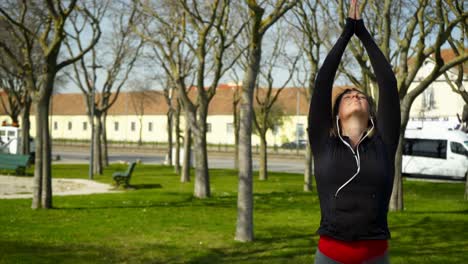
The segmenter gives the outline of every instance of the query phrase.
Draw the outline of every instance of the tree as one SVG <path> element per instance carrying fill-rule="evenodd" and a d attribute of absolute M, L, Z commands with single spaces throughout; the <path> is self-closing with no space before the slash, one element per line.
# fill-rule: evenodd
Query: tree
<path fill-rule="evenodd" d="M 295 72 L 296 65 L 300 55 L 293 56 L 285 51 L 289 35 L 283 31 L 283 25 L 277 25 L 275 29 L 272 33 L 272 41 L 273 46 L 268 53 L 269 55 L 263 57 L 263 62 L 260 70 L 260 74 L 258 83 L 267 85 L 264 89 L 257 87 L 255 91 L 255 97 L 257 105 L 254 109 L 254 116 L 253 118 L 255 130 L 258 134 L 260 138 L 260 151 L 259 174 L 259 180 L 268 180 L 267 151 L 267 143 L 266 136 L 267 132 L 282 124 L 282 118 L 283 114 L 280 108 L 275 104 L 280 94 L 288 84 L 292 78 Z M 288 77 L 278 89 L 273 89 L 275 69 L 280 68 L 280 65 L 286 65 L 289 67 L 288 72 Z"/>
<path fill-rule="evenodd" d="M 293 10 L 293 19 L 291 19 L 290 23 L 297 35 L 294 39 L 296 40 L 296 44 L 303 53 L 305 58 L 301 64 L 304 70 L 301 71 L 303 74 L 297 78 L 300 87 L 304 87 L 304 92 L 306 95 L 308 102 L 310 103 L 314 89 L 315 81 L 318 72 L 321 55 L 321 49 L 324 45 L 324 43 L 329 35 L 329 28 L 323 17 L 324 10 L 322 2 L 319 0 L 314 1 L 300 1 L 297 6 Z M 311 149 L 308 143 L 306 147 L 305 158 L 304 185 L 304 191 L 309 192 L 313 190 L 312 181 L 313 158 Z"/>
<path fill-rule="evenodd" d="M 100 36 L 99 23 L 88 8 L 87 4 L 81 2 L 78 7 L 77 0 L 71 0 L 66 3 L 47 1 L 44 7 L 25 1 L 15 3 L 17 8 L 7 8 L 5 4 L 0 7 L 1 19 L 13 28 L 15 32 L 19 32 L 17 40 L 14 44 L 22 47 L 21 59 L 17 58 L 11 49 L 9 44 L 1 40 L 0 47 L 11 63 L 23 71 L 26 78 L 26 85 L 30 91 L 36 110 L 36 153 L 32 208 L 52 208 L 51 169 L 51 149 L 49 129 L 49 105 L 56 75 L 59 71 L 83 57 L 97 42 Z M 72 37 L 67 30 L 66 24 L 71 15 L 78 13 L 87 21 L 92 33 L 87 47 L 74 56 L 60 60 L 60 50 L 65 38 Z M 28 18 L 33 17 L 38 14 L 42 14 L 44 19 L 35 28 L 28 24 Z M 33 58 L 32 49 L 37 45 L 41 48 L 39 56 Z M 43 65 L 38 72 L 34 67 L 38 65 Z"/>
<path fill-rule="evenodd" d="M 13 123 L 19 124 L 19 116 L 23 108 L 22 99 L 24 97 L 23 93 L 27 90 L 25 89 L 23 79 L 19 76 L 13 73 L 7 69 L 4 69 L 4 65 L 1 65 L 2 69 L 0 71 L 0 86 L 6 94 L 7 98 L 0 97 L 0 103 L 5 113 L 9 116 Z"/>
<path fill-rule="evenodd" d="M 180 93 L 187 119 L 186 120 L 190 125 L 190 129 L 194 136 L 195 162 L 195 186 L 194 195 L 199 198 L 205 198 L 211 195 L 208 165 L 207 144 L 206 140 L 207 126 L 208 107 L 211 100 L 214 96 L 220 79 L 226 71 L 232 67 L 235 59 L 230 62 L 225 61 L 226 50 L 232 45 L 243 27 L 239 29 L 235 29 L 230 21 L 233 18 L 230 12 L 231 0 L 216 0 L 205 6 L 201 6 L 195 1 L 190 4 L 186 1 L 180 1 L 183 8 L 187 16 L 187 21 L 194 33 L 193 40 L 197 45 L 193 45 L 191 41 L 186 41 L 189 48 L 195 56 L 196 73 L 195 71 L 196 102 L 190 99 L 186 89 L 180 90 Z M 207 88 L 205 84 L 207 73 L 211 81 Z"/>
<path fill-rule="evenodd" d="M 252 170 L 252 159 L 251 140 L 253 116 L 253 93 L 260 68 L 260 64 L 262 52 L 262 39 L 267 30 L 280 18 L 299 1 L 277 0 L 271 7 L 271 12 L 264 18 L 265 12 L 265 8 L 258 4 L 256 0 L 245 0 L 248 10 L 248 14 L 250 33 L 248 47 L 248 65 L 244 74 L 240 110 L 239 153 L 239 174 L 238 197 L 237 205 L 238 209 L 235 240 L 246 242 L 254 240 L 253 227 L 253 201 Z"/>
<path fill-rule="evenodd" d="M 173 100 L 175 93 L 174 94 L 175 88 L 174 86 L 171 82 L 169 78 L 167 78 L 165 84 L 163 88 L 163 93 L 165 100 L 166 104 L 168 105 L 168 109 L 166 114 L 167 122 L 168 147 L 167 154 L 168 160 L 168 165 L 172 166 L 173 164 L 172 150 L 173 146 L 173 131 L 174 123 L 173 125 L 174 117 L 174 111 L 175 113 L 174 104 L 174 100 Z M 180 171 L 176 169 L 176 173 L 179 175 Z M 179 166 L 175 166 L 175 168 L 179 168 Z M 178 158 L 176 162 L 179 162 Z"/>
<path fill-rule="evenodd" d="M 156 91 L 150 91 L 149 84 L 142 80 L 133 80 L 131 83 L 132 88 L 130 94 L 131 107 L 132 107 L 134 112 L 138 117 L 139 124 L 138 129 L 138 145 L 142 145 L 143 121 L 143 117 L 145 114 L 145 105 L 152 104 L 156 104 L 160 103 L 154 93 L 160 93 Z"/>
<path fill-rule="evenodd" d="M 28 90 L 26 86 L 26 81 L 25 76 L 21 68 L 18 68 L 17 65 L 10 63 L 8 56 L 1 55 L 0 58 L 0 86 L 7 95 L 6 101 L 3 97 L 0 97 L 0 103 L 5 112 L 9 115 L 13 123 L 19 124 L 21 129 L 21 153 L 27 155 L 30 153 L 30 112 L 32 101 Z M 0 36 L 5 42 L 14 43 L 19 37 L 19 33 L 10 25 L 6 21 L 0 20 L 1 31 Z M 22 59 L 21 54 L 21 50 L 19 46 L 12 45 L 8 47 L 18 60 Z M 39 23 L 39 19 L 34 19 L 31 23 Z M 38 47 L 32 53 L 39 52 Z M 19 121 L 19 117 L 21 114 L 21 124 Z"/>
<path fill-rule="evenodd" d="M 179 159 L 180 141 L 180 118 L 182 107 L 182 102 L 180 96 L 180 91 L 187 89 L 188 78 L 193 75 L 192 70 L 194 55 L 186 46 L 185 41 L 187 30 L 185 15 L 179 3 L 173 1 L 147 2 L 134 0 L 133 3 L 142 17 L 142 21 L 138 23 L 133 23 L 133 31 L 137 33 L 141 38 L 148 42 L 152 52 L 148 57 L 156 61 L 161 67 L 168 79 L 168 83 L 174 86 L 174 93 L 177 94 L 177 102 L 175 110 L 175 140 L 176 148 L 175 167 L 176 173 L 180 171 Z M 184 159 L 181 178 L 182 183 L 190 180 L 189 160 Z"/>
<path fill-rule="evenodd" d="M 240 30 L 233 29 L 229 22 L 232 17 L 229 6 L 230 0 L 216 0 L 212 2 L 200 4 L 196 1 L 191 2 L 180 0 L 172 4 L 177 9 L 183 10 L 182 33 L 176 32 L 178 45 L 186 47 L 194 59 L 193 64 L 195 68 L 195 79 L 194 86 L 187 88 L 176 75 L 177 65 L 167 65 L 163 63 L 164 69 L 177 85 L 179 96 L 185 113 L 186 121 L 189 125 L 194 137 L 195 161 L 195 173 L 194 196 L 200 198 L 206 198 L 210 196 L 210 183 L 208 165 L 206 134 L 206 122 L 209 103 L 215 94 L 221 76 L 232 66 L 232 62 L 225 62 L 225 51 L 231 46 Z M 166 50 L 175 39 L 170 39 L 165 44 L 152 38 L 152 42 L 157 44 L 159 52 L 163 54 L 164 61 L 174 61 L 172 57 L 173 49 L 169 52 Z M 150 10 L 152 17 L 168 30 L 172 31 L 173 27 L 161 11 L 159 15 L 154 10 Z M 206 87 L 205 82 L 208 78 L 212 82 Z M 190 93 L 194 94 L 191 99 Z"/>
<path fill-rule="evenodd" d="M 389 61 L 393 62 L 398 85 L 400 100 L 401 123 L 400 138 L 395 161 L 395 173 L 393 191 L 390 203 L 390 210 L 395 211 L 403 210 L 403 193 L 401 169 L 402 163 L 402 153 L 404 132 L 408 123 L 411 106 L 415 99 L 438 78 L 451 69 L 468 61 L 468 54 L 465 47 L 466 28 L 465 24 L 468 17 L 468 13 L 464 9 L 464 0 L 438 0 L 434 1 L 424 0 L 411 1 L 407 0 L 388 0 L 382 1 L 370 0 L 361 2 L 361 11 L 365 8 L 373 11 L 364 13 L 369 30 L 373 36 L 378 36 L 377 41 L 380 48 Z M 371 70 L 368 59 L 357 48 L 352 50 L 364 75 L 364 80 L 369 79 L 372 84 L 377 80 Z M 430 73 L 424 76 L 418 76 L 418 72 L 426 60 L 431 60 L 435 63 Z M 457 56 L 449 60 L 443 60 L 441 49 L 447 44 Z M 340 21 L 344 21 L 344 14 L 342 0 L 338 0 L 339 6 Z M 416 78 L 421 78 L 416 82 Z"/>
<path fill-rule="evenodd" d="M 117 3 L 113 6 L 109 6 L 109 1 L 101 2 L 102 6 L 98 9 L 96 15 L 99 21 L 110 23 L 112 27 L 110 34 L 106 34 L 101 42 L 93 48 L 87 56 L 83 56 L 77 63 L 73 64 L 73 76 L 69 75 L 70 78 L 82 92 L 86 102 L 89 122 L 95 130 L 93 141 L 94 141 L 93 170 L 93 174 L 103 174 L 103 163 L 108 164 L 107 149 L 106 122 L 107 112 L 116 101 L 122 88 L 127 81 L 139 55 L 144 43 L 133 34 L 128 21 L 137 19 L 135 10 L 131 10 L 129 14 L 120 11 L 128 5 Z M 73 54 L 74 50 L 78 49 L 81 53 L 84 49 L 82 43 L 85 38 L 81 36 L 87 33 L 80 23 L 84 23 L 77 17 L 71 17 L 72 26 L 75 33 L 78 37 L 73 43 L 68 41 L 66 42 L 69 54 Z M 98 82 L 98 76 L 104 76 L 104 81 Z M 71 45 L 77 43 L 76 47 Z"/>
<path fill-rule="evenodd" d="M 239 106 L 241 100 L 240 96 L 241 92 L 241 87 L 239 86 L 239 82 L 236 82 L 235 86 L 231 89 L 233 89 L 232 105 L 233 117 L 233 121 L 234 143 L 234 167 L 237 171 L 239 168 L 239 133 L 240 129 Z"/>

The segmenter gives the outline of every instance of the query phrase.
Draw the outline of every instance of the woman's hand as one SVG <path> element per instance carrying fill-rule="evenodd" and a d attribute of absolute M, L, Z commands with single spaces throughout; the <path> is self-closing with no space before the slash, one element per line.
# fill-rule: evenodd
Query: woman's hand
<path fill-rule="evenodd" d="M 358 20 L 360 19 L 359 5 L 358 0 L 350 0 L 349 17 L 353 19 Z"/>

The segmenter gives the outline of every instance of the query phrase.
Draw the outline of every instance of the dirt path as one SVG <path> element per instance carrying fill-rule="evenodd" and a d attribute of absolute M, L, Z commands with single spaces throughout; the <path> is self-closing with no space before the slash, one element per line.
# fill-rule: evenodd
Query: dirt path
<path fill-rule="evenodd" d="M 112 186 L 108 184 L 98 183 L 90 180 L 82 179 L 53 179 L 52 182 L 53 195 L 82 195 L 100 193 L 119 192 L 115 190 L 114 191 Z M 4 176 L 0 175 L 0 199 L 32 198 L 33 182 L 33 177 Z"/>

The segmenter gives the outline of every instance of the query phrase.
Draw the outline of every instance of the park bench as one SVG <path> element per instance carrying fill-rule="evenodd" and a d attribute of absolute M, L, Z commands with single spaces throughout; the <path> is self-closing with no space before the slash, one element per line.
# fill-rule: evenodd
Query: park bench
<path fill-rule="evenodd" d="M 24 175 L 26 167 L 28 167 L 30 160 L 30 156 L 28 155 L 9 154 L 5 153 L 0 153 L 0 169 L 16 170 L 15 171 L 17 175 Z"/>
<path fill-rule="evenodd" d="M 133 163 L 130 163 L 126 171 L 124 172 L 117 172 L 113 173 L 113 178 L 116 183 L 117 187 L 122 184 L 124 184 L 124 187 L 128 187 L 132 173 L 136 164 L 136 162 L 131 162 Z"/>

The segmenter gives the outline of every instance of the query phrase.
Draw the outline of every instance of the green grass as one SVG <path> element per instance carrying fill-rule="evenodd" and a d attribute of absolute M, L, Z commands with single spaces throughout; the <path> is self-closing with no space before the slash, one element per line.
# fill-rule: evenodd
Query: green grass
<path fill-rule="evenodd" d="M 231 170 L 211 170 L 212 199 L 199 200 L 192 197 L 193 183 L 181 184 L 171 168 L 163 166 L 137 165 L 131 182 L 134 188 L 120 193 L 54 197 L 54 210 L 30 210 L 31 199 L 0 200 L 0 263 L 270 263 L 312 263 L 318 238 L 315 234 L 320 218 L 318 202 L 316 193 L 302 193 L 303 175 L 280 173 L 271 173 L 270 178 L 267 182 L 254 181 L 255 205 L 255 243 L 242 243 L 234 241 L 236 210 L 237 174 Z M 405 212 L 389 214 L 389 224 L 393 237 L 390 243 L 391 263 L 465 263 L 468 256 L 468 202 L 463 201 L 464 183 L 436 183 L 413 181 L 405 181 Z M 87 165 L 54 165 L 53 177 L 87 178 Z M 111 183 L 111 174 L 117 170 L 125 170 L 125 165 L 115 164 L 105 171 L 105 175 L 96 177 L 97 181 Z"/>

